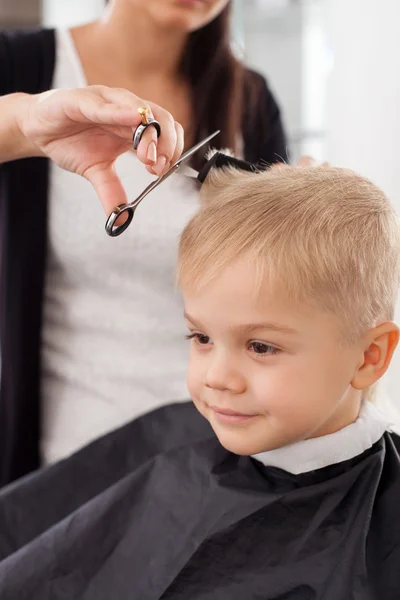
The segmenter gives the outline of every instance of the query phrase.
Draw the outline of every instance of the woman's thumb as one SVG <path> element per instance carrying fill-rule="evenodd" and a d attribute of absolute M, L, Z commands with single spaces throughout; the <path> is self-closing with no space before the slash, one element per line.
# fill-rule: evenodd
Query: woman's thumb
<path fill-rule="evenodd" d="M 113 164 L 107 163 L 109 164 L 97 164 L 87 169 L 83 175 L 93 186 L 107 216 L 111 213 L 114 208 L 119 205 L 127 202 L 127 195 L 120 179 L 117 174 Z"/>

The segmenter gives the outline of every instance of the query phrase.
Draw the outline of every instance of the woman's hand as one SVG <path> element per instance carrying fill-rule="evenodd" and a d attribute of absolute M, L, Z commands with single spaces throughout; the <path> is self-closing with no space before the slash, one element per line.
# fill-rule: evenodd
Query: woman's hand
<path fill-rule="evenodd" d="M 292 166 L 299 167 L 328 167 L 330 166 L 328 162 L 321 163 L 317 161 L 313 158 L 309 156 L 303 156 Z M 271 169 L 277 169 L 288 166 L 286 163 L 276 163 L 269 168 Z"/>
<path fill-rule="evenodd" d="M 137 151 L 138 159 L 145 164 L 149 172 L 159 175 L 163 173 L 173 161 L 178 159 L 183 149 L 183 129 L 168 112 L 156 105 L 142 100 L 129 91 L 101 86 L 67 90 L 56 90 L 33 96 L 24 95 L 17 100 L 16 122 L 24 143 L 29 150 L 24 155 L 37 156 L 47 156 L 63 169 L 83 175 L 94 187 L 106 213 L 108 215 L 116 205 L 127 202 L 126 194 L 119 178 L 114 169 L 114 163 L 118 156 L 132 148 L 133 133 L 142 120 L 137 108 L 148 105 L 154 117 L 161 124 L 161 135 L 158 139 L 155 127 L 149 127 L 143 136 Z"/>
<path fill-rule="evenodd" d="M 330 163 L 326 162 L 320 163 L 313 158 L 309 156 L 302 156 L 298 161 L 295 166 L 302 167 L 311 167 L 315 166 L 324 167 L 328 167 Z"/>

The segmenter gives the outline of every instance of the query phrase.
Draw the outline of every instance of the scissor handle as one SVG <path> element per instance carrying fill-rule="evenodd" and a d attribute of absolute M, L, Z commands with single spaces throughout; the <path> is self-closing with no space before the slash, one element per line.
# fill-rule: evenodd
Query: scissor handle
<path fill-rule="evenodd" d="M 107 234 L 112 237 L 116 237 L 123 233 L 129 226 L 132 221 L 135 212 L 135 208 L 130 205 L 126 204 L 121 204 L 113 209 L 106 222 L 105 229 Z M 125 222 L 119 225 L 115 225 L 116 221 L 125 211 L 127 213 L 127 217 Z"/>

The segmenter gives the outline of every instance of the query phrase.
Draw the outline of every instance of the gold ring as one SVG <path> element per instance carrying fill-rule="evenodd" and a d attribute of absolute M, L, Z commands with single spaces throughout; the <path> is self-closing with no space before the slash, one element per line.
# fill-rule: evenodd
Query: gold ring
<path fill-rule="evenodd" d="M 142 123 L 143 125 L 147 125 L 150 123 L 151 117 L 151 112 L 149 108 L 145 106 L 141 106 L 143 107 L 139 107 L 138 112 L 141 115 L 142 119 Z"/>

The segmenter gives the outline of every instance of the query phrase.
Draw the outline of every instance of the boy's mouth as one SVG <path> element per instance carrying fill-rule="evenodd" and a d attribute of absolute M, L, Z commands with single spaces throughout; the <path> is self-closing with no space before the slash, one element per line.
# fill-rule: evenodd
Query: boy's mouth
<path fill-rule="evenodd" d="M 258 415 L 241 413 L 229 409 L 221 408 L 217 406 L 210 405 L 209 407 L 213 412 L 218 420 L 224 423 L 234 424 L 237 423 L 243 423 L 255 418 Z"/>

